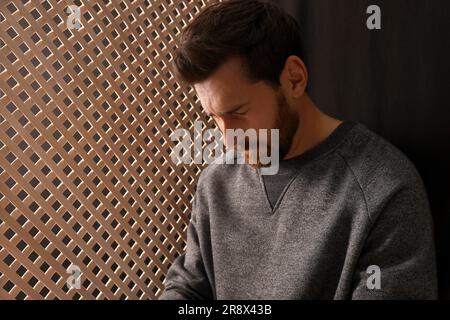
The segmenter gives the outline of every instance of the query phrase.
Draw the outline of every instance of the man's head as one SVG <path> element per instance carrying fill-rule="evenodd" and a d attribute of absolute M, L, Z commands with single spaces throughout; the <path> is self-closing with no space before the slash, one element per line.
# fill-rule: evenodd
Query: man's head
<path fill-rule="evenodd" d="M 301 106 L 307 83 L 307 71 L 303 61 L 302 43 L 299 26 L 294 19 L 273 3 L 254 0 L 230 0 L 212 5 L 199 14 L 183 32 L 179 46 L 175 53 L 174 59 L 175 73 L 180 80 L 194 86 L 205 112 L 213 117 L 222 133 L 227 129 L 280 129 L 280 158 L 284 157 L 289 149 L 300 122 L 296 108 Z"/>

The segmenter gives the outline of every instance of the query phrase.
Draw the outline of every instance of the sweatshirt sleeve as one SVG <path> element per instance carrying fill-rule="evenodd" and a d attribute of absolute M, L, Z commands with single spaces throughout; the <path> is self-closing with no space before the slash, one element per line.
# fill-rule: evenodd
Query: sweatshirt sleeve
<path fill-rule="evenodd" d="M 403 183 L 392 192 L 384 195 L 384 200 L 380 200 L 380 208 L 379 213 L 372 223 L 372 228 L 368 235 L 356 269 L 352 299 L 437 299 L 437 281 L 432 219 L 426 192 L 418 173 L 409 183 Z M 386 189 L 386 185 L 378 184 L 372 191 L 372 195 L 368 198 L 377 199 L 382 199 L 381 193 Z M 377 272 L 380 280 L 377 283 Z"/>
<path fill-rule="evenodd" d="M 165 281 L 165 290 L 159 298 L 159 300 L 199 300 L 212 299 L 212 289 L 206 274 L 201 253 L 201 249 L 199 243 L 197 217 L 199 206 L 197 205 L 198 197 L 194 197 L 193 210 L 187 232 L 187 238 L 186 251 L 177 257 L 173 262 L 168 271 Z"/>

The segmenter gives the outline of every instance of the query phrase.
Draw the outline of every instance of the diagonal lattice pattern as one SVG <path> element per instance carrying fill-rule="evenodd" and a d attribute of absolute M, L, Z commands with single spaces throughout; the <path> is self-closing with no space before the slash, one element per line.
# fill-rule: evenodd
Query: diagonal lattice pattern
<path fill-rule="evenodd" d="M 211 1 L 135 0 L 64 1 L 60 0 L 6 0 L 0 2 L 0 299 L 154 299 L 161 293 L 165 274 L 173 259 L 183 251 L 195 186 L 201 167 L 196 165 L 174 165 L 170 158 L 171 143 L 169 135 L 176 128 L 192 129 L 194 120 L 200 119 L 210 124 L 201 112 L 193 90 L 177 83 L 169 66 L 177 36 L 185 25 Z M 69 2 L 80 9 L 81 28 L 70 29 L 67 24 Z M 81 271 L 80 287 L 68 289 L 67 283 L 74 265 Z"/>

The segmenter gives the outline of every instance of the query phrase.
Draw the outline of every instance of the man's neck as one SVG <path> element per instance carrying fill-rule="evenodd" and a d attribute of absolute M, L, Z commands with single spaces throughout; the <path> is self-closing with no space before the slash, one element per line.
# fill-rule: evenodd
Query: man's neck
<path fill-rule="evenodd" d="M 283 159 L 287 159 L 295 157 L 300 155 L 319 144 L 327 138 L 343 121 L 331 117 L 320 111 L 309 97 L 306 93 L 298 110 L 299 114 L 300 123 L 295 134 L 291 147 L 288 153 Z"/>

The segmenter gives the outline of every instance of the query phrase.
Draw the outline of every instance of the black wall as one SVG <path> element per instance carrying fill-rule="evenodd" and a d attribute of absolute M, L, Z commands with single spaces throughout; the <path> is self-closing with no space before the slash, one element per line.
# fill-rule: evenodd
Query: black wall
<path fill-rule="evenodd" d="M 426 185 L 434 219 L 438 266 L 440 299 L 450 299 L 450 102 L 450 0 L 419 1 L 415 0 L 374 1 L 354 0 L 337 1 L 333 0 L 277 0 L 279 4 L 295 17 L 301 24 L 306 50 L 305 62 L 309 71 L 309 94 L 321 110 L 340 119 L 350 119 L 360 121 L 398 147 L 415 163 Z M 367 7 L 374 4 L 381 8 L 382 30 L 369 30 L 365 24 L 369 16 L 366 12 Z"/>

